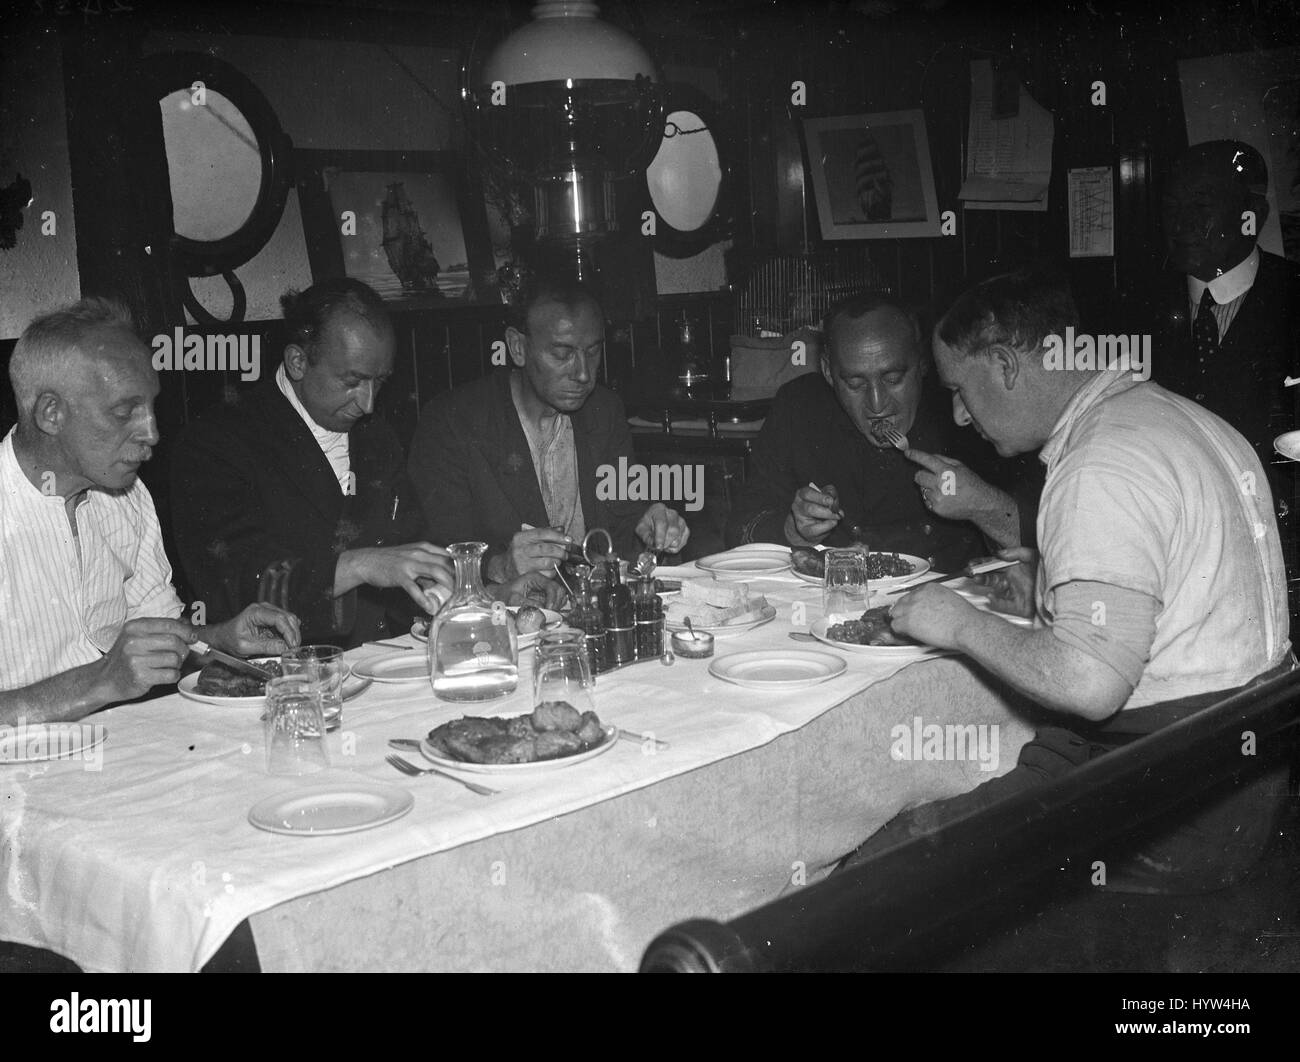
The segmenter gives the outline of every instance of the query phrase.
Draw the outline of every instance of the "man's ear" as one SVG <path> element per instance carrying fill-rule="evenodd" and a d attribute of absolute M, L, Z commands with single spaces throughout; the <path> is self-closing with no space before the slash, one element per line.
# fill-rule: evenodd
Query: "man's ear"
<path fill-rule="evenodd" d="M 834 388 L 834 383 L 829 356 L 828 358 L 824 353 L 819 359 L 819 364 L 821 373 L 827 384 Z"/>
<path fill-rule="evenodd" d="M 65 400 L 55 392 L 46 391 L 39 394 L 33 406 L 33 422 L 38 430 L 48 435 L 56 436 L 60 434 L 67 421 L 69 411 Z"/>
<path fill-rule="evenodd" d="M 522 368 L 526 363 L 525 335 L 513 327 L 507 327 L 505 334 L 506 343 L 511 359 L 516 366 Z"/>
<path fill-rule="evenodd" d="M 307 365 L 307 356 L 305 350 L 296 344 L 289 344 L 285 349 L 283 358 L 286 374 L 291 381 L 299 382 L 304 378 Z"/>
<path fill-rule="evenodd" d="M 1014 389 L 1017 380 L 1022 370 L 1021 360 L 1025 355 L 1009 346 L 1002 344 L 996 344 L 991 349 L 990 355 L 994 362 L 995 369 L 1001 376 L 1006 390 L 1010 391 Z"/>

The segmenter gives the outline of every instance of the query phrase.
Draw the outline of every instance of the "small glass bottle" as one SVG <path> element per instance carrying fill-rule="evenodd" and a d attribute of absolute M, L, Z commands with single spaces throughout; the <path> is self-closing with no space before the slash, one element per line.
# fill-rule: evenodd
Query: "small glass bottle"
<path fill-rule="evenodd" d="M 634 658 L 635 621 L 630 590 L 621 580 L 618 562 L 606 563 L 606 579 L 607 583 L 602 602 L 602 618 L 604 622 L 607 666 L 614 667 L 631 662 Z"/>
<path fill-rule="evenodd" d="M 518 679 L 518 649 L 515 622 L 502 603 L 491 600 L 484 590 L 480 576 L 481 559 L 488 547 L 483 542 L 462 542 L 449 545 L 448 550 L 455 562 L 456 584 L 454 594 L 433 619 L 428 640 L 428 655 L 432 688 L 439 699 L 456 702 L 491 700 L 514 692 Z"/>
<path fill-rule="evenodd" d="M 594 570 L 585 566 L 576 566 L 575 571 L 579 584 L 576 594 L 577 599 L 569 623 L 585 632 L 585 644 L 591 673 L 595 675 L 604 670 L 604 626 L 600 609 L 599 592 L 593 585 Z"/>
<path fill-rule="evenodd" d="M 691 324 L 684 311 L 679 326 L 680 368 L 678 374 L 678 380 L 688 397 L 694 397 L 705 390 L 710 375 L 708 364 L 696 347 Z"/>

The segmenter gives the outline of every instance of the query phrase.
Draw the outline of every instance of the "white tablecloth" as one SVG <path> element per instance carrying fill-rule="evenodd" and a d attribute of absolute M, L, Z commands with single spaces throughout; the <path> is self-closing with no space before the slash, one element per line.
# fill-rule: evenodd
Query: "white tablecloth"
<path fill-rule="evenodd" d="M 813 719 L 906 664 L 876 662 L 854 655 L 844 676 L 796 693 L 760 692 L 727 684 L 707 674 L 708 661 L 678 660 L 671 669 L 651 662 L 600 677 L 596 691 L 597 712 L 610 724 L 658 735 L 672 746 L 653 753 L 628 741 L 581 765 L 489 780 L 501 794 L 485 799 L 443 779 L 406 779 L 384 763 L 389 737 L 418 735 L 461 714 L 516 714 L 531 709 L 524 679 L 511 697 L 468 709 L 437 701 L 426 685 L 374 685 L 345 705 L 343 728 L 331 736 L 332 769 L 297 781 L 265 774 L 259 709 L 217 708 L 170 696 L 110 710 L 92 718 L 109 729 L 100 771 L 89 771 L 76 761 L 0 766 L 0 938 L 53 949 L 89 970 L 198 970 L 244 918 L 412 860 L 555 818 L 761 746 Z M 337 837 L 288 837 L 262 832 L 247 822 L 249 808 L 264 797 L 306 785 L 363 780 L 405 786 L 416 796 L 413 812 L 386 826 Z M 819 589 L 788 576 L 750 581 L 779 609 L 776 621 L 740 636 L 718 639 L 716 650 L 787 649 L 792 606 L 804 602 L 812 619 L 819 615 Z M 998 774 L 1008 769 L 1027 729 L 1004 754 Z M 391 651 L 369 645 L 350 655 L 356 660 Z M 521 654 L 521 676 L 531 668 L 531 652 Z"/>

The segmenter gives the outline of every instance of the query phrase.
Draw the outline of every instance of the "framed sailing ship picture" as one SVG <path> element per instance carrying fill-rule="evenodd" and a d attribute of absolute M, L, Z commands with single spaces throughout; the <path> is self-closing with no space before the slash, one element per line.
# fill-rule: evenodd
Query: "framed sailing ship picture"
<path fill-rule="evenodd" d="M 939 236 L 940 221 L 924 117 L 920 109 L 904 111 L 809 119 L 803 121 L 809 169 L 822 236 L 830 240 Z"/>
<path fill-rule="evenodd" d="M 298 150 L 295 154 L 298 188 L 309 259 L 314 281 L 343 275 L 366 282 L 387 301 L 417 308 L 500 303 L 482 193 L 474 190 L 462 154 L 448 151 L 428 152 Z"/>

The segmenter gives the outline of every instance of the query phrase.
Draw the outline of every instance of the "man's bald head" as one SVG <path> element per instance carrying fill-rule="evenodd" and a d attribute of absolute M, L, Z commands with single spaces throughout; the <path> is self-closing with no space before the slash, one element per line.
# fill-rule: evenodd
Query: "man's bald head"
<path fill-rule="evenodd" d="M 1239 140 L 1217 140 L 1194 145 L 1175 160 L 1162 198 L 1162 218 L 1167 255 L 1173 267 L 1207 282 L 1241 262 L 1251 253 L 1268 212 L 1266 197 L 1268 169 L 1259 151 Z"/>

